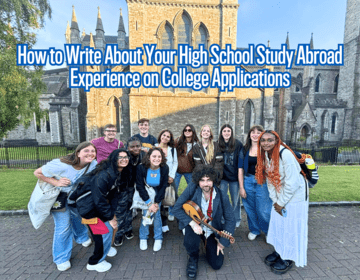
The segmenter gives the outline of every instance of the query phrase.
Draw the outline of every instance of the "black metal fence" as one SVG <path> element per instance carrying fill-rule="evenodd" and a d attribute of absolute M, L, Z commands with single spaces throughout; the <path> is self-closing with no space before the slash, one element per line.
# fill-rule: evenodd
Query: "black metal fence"
<path fill-rule="evenodd" d="M 9 145 L 10 144 L 0 146 L 0 168 L 38 168 L 55 158 L 58 158 L 74 151 L 74 147 L 52 146 L 25 146 Z M 302 153 L 311 154 L 317 164 L 331 164 L 360 164 L 360 147 L 354 147 L 335 146 L 331 147 L 309 147 L 298 145 L 289 145 L 292 149 Z"/>

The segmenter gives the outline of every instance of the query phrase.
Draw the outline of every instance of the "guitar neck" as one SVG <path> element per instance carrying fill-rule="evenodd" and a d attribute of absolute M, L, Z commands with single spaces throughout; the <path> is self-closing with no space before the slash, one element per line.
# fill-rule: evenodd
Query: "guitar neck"
<path fill-rule="evenodd" d="M 206 222 L 205 221 L 201 221 L 202 224 L 209 228 L 213 231 L 220 235 L 222 237 L 228 238 L 229 240 L 229 237 L 225 235 L 224 234 L 224 233 L 216 229 Z"/>

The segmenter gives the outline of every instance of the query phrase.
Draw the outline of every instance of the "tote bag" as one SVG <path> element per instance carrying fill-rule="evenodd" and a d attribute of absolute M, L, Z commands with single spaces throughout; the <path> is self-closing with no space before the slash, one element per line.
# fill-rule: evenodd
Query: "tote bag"
<path fill-rule="evenodd" d="M 141 209 L 145 210 L 149 208 L 149 207 L 142 199 L 139 194 L 139 193 L 136 188 L 136 184 L 135 186 L 135 190 L 133 198 L 133 202 L 131 208 L 129 209 Z M 155 194 L 155 189 L 151 187 L 145 182 L 145 187 L 152 202 L 154 202 Z"/>
<path fill-rule="evenodd" d="M 28 210 L 31 221 L 35 229 L 38 229 L 43 223 L 49 214 L 51 209 L 60 193 L 60 188 L 54 186 L 39 179 L 31 196 L 30 200 L 28 204 Z"/>

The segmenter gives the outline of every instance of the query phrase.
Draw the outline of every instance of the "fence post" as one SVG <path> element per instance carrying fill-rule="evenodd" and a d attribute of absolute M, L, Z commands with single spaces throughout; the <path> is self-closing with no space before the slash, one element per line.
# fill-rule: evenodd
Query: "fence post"
<path fill-rule="evenodd" d="M 37 168 L 39 168 L 41 166 L 40 163 L 39 146 L 36 146 L 36 152 L 37 164 Z"/>
<path fill-rule="evenodd" d="M 10 168 L 10 166 L 9 153 L 7 145 L 5 145 L 5 158 L 7 167 Z"/>

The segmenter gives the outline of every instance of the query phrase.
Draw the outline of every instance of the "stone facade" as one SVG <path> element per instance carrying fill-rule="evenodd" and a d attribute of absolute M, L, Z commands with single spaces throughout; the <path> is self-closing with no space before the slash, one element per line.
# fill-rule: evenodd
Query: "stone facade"
<path fill-rule="evenodd" d="M 360 141 L 360 21 L 360 3 L 356 0 L 348 0 L 344 41 L 345 66 L 293 66 L 289 71 L 292 76 L 292 87 L 285 89 L 236 89 L 232 92 L 222 92 L 218 89 L 209 88 L 198 91 L 187 89 L 167 89 L 160 87 L 156 89 L 139 88 L 123 89 L 92 89 L 86 93 L 82 90 L 65 87 L 44 94 L 41 98 L 42 108 L 49 110 L 49 121 L 42 120 L 39 132 L 34 123 L 27 129 L 21 127 L 9 133 L 8 138 L 21 138 L 36 139 L 42 144 L 59 144 L 74 145 L 80 142 L 101 136 L 103 126 L 110 122 L 118 127 L 118 138 L 125 140 L 130 136 L 138 132 L 137 121 L 145 117 L 151 120 L 150 133 L 156 136 L 162 129 L 169 128 L 177 138 L 187 123 L 192 123 L 199 132 L 202 125 L 210 124 L 217 140 L 221 125 L 228 123 L 232 125 L 239 140 L 244 141 L 249 127 L 254 124 L 261 124 L 267 129 L 276 129 L 286 143 L 299 142 L 309 144 L 316 142 L 321 144 Z M 196 48 L 201 43 L 208 47 L 212 44 L 219 44 L 223 49 L 227 43 L 236 48 L 238 0 L 174 0 L 170 1 L 154 0 L 127 0 L 129 24 L 129 34 L 127 38 L 121 11 L 117 36 L 106 36 L 99 8 L 95 34 L 80 33 L 74 8 L 70 26 L 68 22 L 65 37 L 67 43 L 77 43 L 103 50 L 106 44 L 117 44 L 119 49 L 141 47 L 145 44 L 157 44 L 158 49 L 177 49 L 178 44 L 187 43 Z M 141 73 L 161 71 L 162 66 L 146 65 L 139 66 L 93 66 L 82 67 L 80 71 L 104 71 L 107 67 L 117 72 L 136 71 Z M 47 71 L 44 76 L 44 81 L 53 75 L 60 77 L 63 87 L 67 69 L 55 72 Z M 270 66 L 269 71 L 285 71 L 284 67 Z M 245 67 L 250 73 L 262 68 L 256 66 Z M 234 71 L 234 66 L 222 66 L 222 71 Z M 210 65 L 202 70 L 211 73 L 214 68 Z M 289 34 L 285 42 L 290 49 Z M 178 66 L 176 61 L 172 71 L 177 71 Z M 314 48 L 313 35 L 309 44 Z"/>

